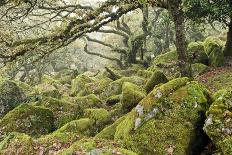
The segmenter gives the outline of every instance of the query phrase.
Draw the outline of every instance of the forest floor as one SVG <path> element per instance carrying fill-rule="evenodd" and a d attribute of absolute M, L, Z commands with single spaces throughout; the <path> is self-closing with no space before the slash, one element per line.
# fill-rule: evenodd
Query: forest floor
<path fill-rule="evenodd" d="M 210 71 L 205 73 L 197 78 L 197 80 L 207 86 L 213 93 L 221 89 L 223 89 L 227 88 L 232 87 L 232 57 L 228 57 L 225 61 L 225 66 L 211 69 Z"/>

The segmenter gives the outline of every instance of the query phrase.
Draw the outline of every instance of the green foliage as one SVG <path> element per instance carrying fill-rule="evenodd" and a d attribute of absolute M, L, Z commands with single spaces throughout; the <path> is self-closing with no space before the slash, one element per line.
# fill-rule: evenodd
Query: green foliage
<path fill-rule="evenodd" d="M 185 1 L 184 2 L 184 9 L 188 18 L 192 19 L 196 21 L 201 22 L 205 20 L 205 19 L 210 22 L 217 21 L 227 24 L 228 24 L 228 21 L 226 19 L 230 18 L 232 14 L 232 5 L 230 1 L 228 0 L 221 0 L 223 1 L 213 0 L 210 1 L 206 0 L 187 0 Z"/>

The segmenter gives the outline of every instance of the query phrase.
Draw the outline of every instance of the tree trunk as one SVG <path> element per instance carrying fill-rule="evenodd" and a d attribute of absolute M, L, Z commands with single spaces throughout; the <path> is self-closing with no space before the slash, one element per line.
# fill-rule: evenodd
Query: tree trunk
<path fill-rule="evenodd" d="M 181 75 L 182 77 L 186 76 L 187 77 L 192 77 L 191 68 L 191 66 L 189 62 L 188 63 L 187 48 L 187 44 L 185 32 L 185 23 L 184 14 L 181 6 L 182 2 L 181 0 L 178 0 L 174 1 L 169 1 L 169 9 L 171 16 L 172 14 L 173 20 L 175 25 L 176 39 L 175 43 L 177 51 L 179 64 Z"/>
<path fill-rule="evenodd" d="M 227 39 L 224 51 L 224 55 L 227 56 L 232 56 L 232 18 L 231 16 L 230 22 L 228 28 L 229 26 L 229 29 L 227 35 Z"/>

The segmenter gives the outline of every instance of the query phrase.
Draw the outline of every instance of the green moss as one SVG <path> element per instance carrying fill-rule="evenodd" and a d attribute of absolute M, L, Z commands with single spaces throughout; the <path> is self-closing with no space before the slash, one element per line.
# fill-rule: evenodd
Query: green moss
<path fill-rule="evenodd" d="M 149 79 L 153 74 L 153 72 L 152 71 L 144 70 L 138 70 L 137 75 L 138 76 L 142 77 L 146 79 Z"/>
<path fill-rule="evenodd" d="M 207 55 L 210 55 L 214 48 L 219 48 L 217 47 L 222 48 L 224 43 L 218 38 L 214 37 L 209 37 L 207 38 L 206 38 L 203 44 L 204 46 L 205 51 Z"/>
<path fill-rule="evenodd" d="M 221 47 L 214 47 L 211 52 L 209 56 L 209 62 L 210 66 L 217 67 L 223 66 L 225 61 L 225 58 Z"/>
<path fill-rule="evenodd" d="M 169 81 L 168 80 L 164 74 L 160 71 L 155 71 L 147 82 L 145 88 L 148 93 L 153 90 L 153 88 L 157 85 L 161 83 L 165 83 Z"/>
<path fill-rule="evenodd" d="M 232 137 L 230 137 L 224 140 L 219 143 L 219 150 L 221 154 L 226 155 L 232 154 Z"/>
<path fill-rule="evenodd" d="M 110 120 L 110 116 L 108 111 L 105 109 L 101 108 L 99 109 L 85 109 L 84 116 L 84 117 L 88 118 L 92 120 L 94 120 L 95 124 L 97 125 L 101 125 L 106 123 Z"/>
<path fill-rule="evenodd" d="M 0 154 L 14 154 L 27 155 L 31 155 L 33 152 L 33 141 L 31 137 L 27 135 L 22 133 L 17 133 L 16 132 L 9 134 L 0 144 Z"/>
<path fill-rule="evenodd" d="M 26 83 L 16 80 L 13 80 L 15 81 L 11 81 L 13 82 L 20 88 L 21 88 L 26 95 L 30 95 L 33 90 L 34 92 L 34 88 L 29 85 Z"/>
<path fill-rule="evenodd" d="M 103 103 L 102 102 L 96 95 L 92 94 L 90 94 L 90 95 L 82 97 L 78 97 L 74 98 L 74 103 L 80 106 L 82 108 L 80 109 L 92 108 L 97 107 L 95 108 L 100 107 L 102 107 Z"/>
<path fill-rule="evenodd" d="M 192 73 L 194 77 L 196 77 L 205 73 L 208 71 L 209 71 L 209 67 L 201 63 L 196 63 L 191 65 L 192 69 Z"/>
<path fill-rule="evenodd" d="M 171 51 L 160 55 L 154 58 L 152 65 L 146 70 L 154 72 L 158 70 L 162 71 L 168 78 L 169 79 L 171 79 L 176 78 L 180 76 L 179 66 L 177 65 L 178 63 L 178 56 L 176 50 L 171 50 Z"/>
<path fill-rule="evenodd" d="M 65 69 L 61 71 L 59 71 L 59 72 L 55 74 L 54 79 L 58 80 L 59 81 L 61 82 L 59 83 L 65 84 L 69 84 L 71 85 L 72 78 L 73 79 L 78 75 L 78 71 L 77 70 Z"/>
<path fill-rule="evenodd" d="M 53 120 L 53 113 L 48 109 L 43 108 L 41 107 L 33 106 L 29 104 L 22 104 L 11 111 L 4 116 L 0 122 L 0 129 L 1 133 L 8 134 L 6 133 L 17 131 L 15 132 L 20 132 L 28 134 L 34 136 L 38 136 L 44 134 L 50 133 L 54 129 Z"/>
<path fill-rule="evenodd" d="M 208 57 L 204 50 L 204 46 L 202 42 L 191 42 L 188 46 L 188 50 L 189 58 L 192 64 L 193 63 L 201 63 L 207 65 L 208 63 Z"/>
<path fill-rule="evenodd" d="M 35 153 L 41 150 L 41 146 L 43 149 L 44 154 L 51 154 L 51 152 L 55 154 L 60 150 L 67 148 L 75 142 L 78 141 L 84 137 L 90 135 L 93 125 L 94 122 L 92 120 L 85 118 L 77 120 L 75 120 L 70 122 L 66 124 L 62 127 L 54 132 L 48 135 L 46 135 L 34 140 L 34 144 L 35 148 L 36 148 Z"/>
<path fill-rule="evenodd" d="M 42 106 L 49 109 L 53 112 L 54 116 L 54 123 L 56 128 L 59 128 L 65 124 L 80 117 L 81 113 L 79 112 L 81 111 L 80 107 L 76 104 L 71 103 L 62 101 L 54 98 L 44 98 L 43 100 L 36 104 L 39 106 Z"/>
<path fill-rule="evenodd" d="M 214 96 L 215 101 L 213 103 L 210 107 L 206 114 L 207 114 L 207 119 L 205 122 L 204 129 L 207 134 L 213 142 L 218 148 L 220 150 L 226 150 L 231 148 L 225 148 L 228 147 L 228 143 L 226 143 L 232 141 L 230 140 L 226 140 L 231 138 L 232 128 L 232 123 L 231 125 L 232 117 L 232 108 L 231 101 L 232 93 L 232 89 L 226 89 L 228 90 L 223 90 L 219 92 L 215 95 Z"/>
<path fill-rule="evenodd" d="M 106 127 L 100 132 L 95 136 L 96 138 L 105 139 L 113 140 L 114 138 L 114 137 L 116 130 L 117 126 L 125 119 L 125 116 L 121 117 L 118 119 L 112 124 Z"/>
<path fill-rule="evenodd" d="M 118 80 L 111 82 L 109 85 L 101 95 L 105 97 L 106 98 L 111 97 L 109 96 L 117 95 L 121 94 L 122 90 L 123 83 L 126 82 L 130 82 L 139 86 L 142 86 L 143 87 L 145 83 L 145 79 L 142 78 L 137 76 L 132 76 L 130 77 L 124 77 Z"/>
<path fill-rule="evenodd" d="M 122 99 L 121 97 L 122 109 L 123 111 L 128 112 L 138 104 L 140 100 L 141 101 L 146 95 L 146 91 L 142 88 L 134 84 L 128 82 L 124 82 L 122 89 Z"/>
<path fill-rule="evenodd" d="M 137 154 L 133 152 L 122 148 L 116 143 L 111 141 L 99 139 L 83 139 L 80 141 L 75 143 L 69 148 L 62 151 L 57 154 L 59 155 L 63 155 L 72 154 L 77 152 L 80 154 L 91 154 L 108 155 L 115 154 L 132 155 L 137 155 Z"/>
<path fill-rule="evenodd" d="M 201 125 L 204 120 L 204 113 L 209 106 L 208 101 L 209 95 L 207 90 L 201 85 L 196 82 L 189 82 L 189 78 L 180 78 L 171 81 L 156 88 L 146 97 L 142 100 L 136 108 L 131 111 L 121 123 L 117 126 L 115 134 L 115 140 L 124 145 L 128 149 L 132 150 L 140 154 L 169 154 L 168 150 L 173 150 L 172 154 L 198 154 L 200 149 L 205 145 L 201 143 L 204 138 L 201 139 L 203 132 L 200 127 L 196 130 L 196 125 L 202 126 Z"/>
<path fill-rule="evenodd" d="M 108 86 L 111 81 L 112 83 L 112 80 L 108 78 L 104 77 L 103 77 L 99 79 L 96 79 L 94 82 L 85 84 L 85 92 L 86 90 L 85 94 L 93 94 L 98 95 L 102 93 Z"/>
<path fill-rule="evenodd" d="M 173 50 L 164 54 L 162 54 L 156 57 L 153 62 L 152 64 L 158 66 L 166 66 L 168 64 L 172 63 L 172 62 L 177 60 L 178 58 L 178 56 L 176 50 Z"/>
<path fill-rule="evenodd" d="M 39 95 L 43 97 L 47 97 L 60 98 L 61 96 L 61 94 L 59 92 L 53 85 L 47 84 L 43 83 L 45 84 L 40 84 L 36 86 L 35 87 L 35 91 L 34 95 Z"/>
<path fill-rule="evenodd" d="M 80 75 L 79 75 L 74 79 L 72 81 L 71 86 L 71 90 L 72 96 L 75 96 L 82 93 L 80 92 L 85 89 L 85 84 L 89 83 L 94 82 L 94 80 L 87 76 L 83 74 Z"/>
<path fill-rule="evenodd" d="M 3 79 L 1 79 L 0 82 L 0 113 L 0 117 L 4 116 L 7 112 L 11 110 L 26 100 L 26 96 L 22 89 L 19 87 L 13 82 L 9 80 Z"/>
<path fill-rule="evenodd" d="M 108 97 L 106 100 L 106 104 L 109 105 L 116 105 L 114 104 L 119 103 L 122 97 L 121 95 L 115 95 Z"/>

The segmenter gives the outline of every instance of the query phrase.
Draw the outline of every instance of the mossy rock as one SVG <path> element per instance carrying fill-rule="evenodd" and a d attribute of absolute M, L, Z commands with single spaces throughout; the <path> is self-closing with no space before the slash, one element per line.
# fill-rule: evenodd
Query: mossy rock
<path fill-rule="evenodd" d="M 110 106 L 115 105 L 115 104 L 120 102 L 122 97 L 121 93 L 120 95 L 115 95 L 111 96 L 106 99 L 106 104 Z"/>
<path fill-rule="evenodd" d="M 34 95 L 40 95 L 43 99 L 43 97 L 47 97 L 60 98 L 61 96 L 61 95 L 57 89 L 53 85 L 44 83 L 42 84 L 38 84 L 40 85 L 35 86 L 35 90 Z"/>
<path fill-rule="evenodd" d="M 102 93 L 109 85 L 110 82 L 111 84 L 112 80 L 110 79 L 105 77 L 101 77 L 103 78 L 98 79 L 97 78 L 94 82 L 85 84 L 85 92 L 86 90 L 85 94 L 93 94 L 98 95 Z"/>
<path fill-rule="evenodd" d="M 209 56 L 209 62 L 210 66 L 215 67 L 220 67 L 224 65 L 225 59 L 223 52 L 221 47 L 214 47 L 211 52 Z"/>
<path fill-rule="evenodd" d="M 152 71 L 144 70 L 138 70 L 137 75 L 138 76 L 143 78 L 148 79 L 153 75 L 153 72 Z"/>
<path fill-rule="evenodd" d="M 205 73 L 209 71 L 211 69 L 209 67 L 201 63 L 196 63 L 191 65 L 192 69 L 192 73 L 194 77 L 196 77 Z"/>
<path fill-rule="evenodd" d="M 209 56 L 214 49 L 215 48 L 219 48 L 217 47 L 222 48 L 224 45 L 224 43 L 218 38 L 210 36 L 211 37 L 206 38 L 203 44 L 204 46 L 205 51 L 208 56 Z"/>
<path fill-rule="evenodd" d="M 72 79 L 73 79 L 78 75 L 78 71 L 77 70 L 65 69 L 61 71 L 60 71 L 54 75 L 54 79 L 59 80 L 60 82 L 60 83 L 64 84 L 68 84 L 72 85 L 71 84 Z"/>
<path fill-rule="evenodd" d="M 56 128 L 59 128 L 65 124 L 80 117 L 81 113 L 80 110 L 81 112 L 80 106 L 79 106 L 76 104 L 63 101 L 53 98 L 48 97 L 43 99 L 38 103 L 37 104 L 38 106 L 42 106 L 49 109 L 53 112 L 54 118 L 54 123 Z"/>
<path fill-rule="evenodd" d="M 57 85 L 62 85 L 59 81 L 55 79 L 50 76 L 46 75 L 43 75 L 41 79 L 41 83 L 49 84 L 52 85 L 56 86 Z"/>
<path fill-rule="evenodd" d="M 114 137 L 116 130 L 117 126 L 125 119 L 125 116 L 123 116 L 118 119 L 112 124 L 106 127 L 94 137 L 98 138 L 103 139 L 113 140 L 114 138 Z"/>
<path fill-rule="evenodd" d="M 33 139 L 29 136 L 25 134 L 21 133 L 13 132 L 14 133 L 10 133 L 0 144 L 0 154 L 11 155 L 29 155 L 34 154 L 33 147 Z"/>
<path fill-rule="evenodd" d="M 47 134 L 54 130 L 54 120 L 53 113 L 48 109 L 31 105 L 29 104 L 21 104 L 5 115 L 0 122 L 0 130 L 2 134 L 6 134 L 10 132 L 20 132 L 25 133 L 32 136 L 39 136 L 45 134 Z"/>
<path fill-rule="evenodd" d="M 75 96 L 79 94 L 81 95 L 82 92 L 81 91 L 85 90 L 85 84 L 89 83 L 94 82 L 94 80 L 88 76 L 83 74 L 80 74 L 82 75 L 78 75 L 75 79 L 72 80 L 71 87 L 71 92 L 72 96 Z"/>
<path fill-rule="evenodd" d="M 155 86 L 161 83 L 165 83 L 169 81 L 168 80 L 164 74 L 162 73 L 164 72 L 159 71 L 155 71 L 147 82 L 145 88 L 148 93 L 153 90 Z"/>
<path fill-rule="evenodd" d="M 146 81 L 144 80 L 146 79 L 136 76 L 133 76 L 129 77 L 124 77 L 115 81 L 111 82 L 109 85 L 101 95 L 102 96 L 106 98 L 107 98 L 114 95 L 118 95 L 122 93 L 122 87 L 124 82 L 129 82 L 137 85 L 142 87 L 144 86 Z"/>
<path fill-rule="evenodd" d="M 93 94 L 91 94 L 86 96 L 80 97 L 78 97 L 74 98 L 74 103 L 80 106 L 82 108 L 80 109 L 93 108 L 98 108 L 103 106 L 103 102 L 95 95 Z"/>
<path fill-rule="evenodd" d="M 100 126 L 105 124 L 110 121 L 110 115 L 108 111 L 105 109 L 101 108 L 99 109 L 85 109 L 84 113 L 84 117 L 88 118 L 94 121 L 97 126 Z"/>
<path fill-rule="evenodd" d="M 58 155 L 69 155 L 77 153 L 80 154 L 91 154 L 96 155 L 94 154 L 101 155 L 108 155 L 114 154 L 133 155 L 137 155 L 137 154 L 129 150 L 127 150 L 123 148 L 119 145 L 113 141 L 106 140 L 100 139 L 89 138 L 85 138 L 75 143 L 69 147 L 69 148 L 59 152 Z"/>
<path fill-rule="evenodd" d="M 179 78 L 170 81 L 156 88 L 135 107 L 117 127 L 114 138 L 121 144 L 139 154 L 153 155 L 154 154 L 172 154 L 176 155 L 183 154 L 199 154 L 199 150 L 203 149 L 205 144 L 203 143 L 205 138 L 202 129 L 204 118 L 204 114 L 209 105 L 208 101 L 209 99 L 209 93 L 206 88 L 196 82 L 190 82 L 188 78 Z"/>
<path fill-rule="evenodd" d="M 172 51 L 162 54 L 158 56 L 153 60 L 152 65 L 155 65 L 161 67 L 173 64 L 174 63 L 178 60 L 178 56 L 176 50 L 172 50 Z"/>
<path fill-rule="evenodd" d="M 134 84 L 127 82 L 126 81 L 123 85 L 122 90 L 122 99 L 121 97 L 122 109 L 123 111 L 128 112 L 138 104 L 139 102 L 140 101 L 147 95 L 145 90 L 142 88 Z"/>
<path fill-rule="evenodd" d="M 225 89 L 218 92 L 214 95 L 214 100 L 215 100 L 207 112 L 207 118 L 205 122 L 204 129 L 207 134 L 219 150 L 225 154 L 232 154 L 231 144 L 232 132 L 232 122 L 231 124 L 232 118 L 232 103 L 231 105 L 232 99 L 232 90 L 231 88 L 229 89 Z"/>
<path fill-rule="evenodd" d="M 168 79 L 172 79 L 176 78 L 180 76 L 180 70 L 178 64 L 178 56 L 176 50 L 171 50 L 171 51 L 160 55 L 154 58 L 154 59 L 151 65 L 147 70 L 150 71 L 154 72 L 158 70 L 162 71 L 164 74 Z"/>
<path fill-rule="evenodd" d="M 68 148 L 71 145 L 75 142 L 89 135 L 94 122 L 91 120 L 87 118 L 82 118 L 84 119 L 75 120 L 68 123 L 59 129 L 52 133 L 47 135 L 42 136 L 38 139 L 34 139 L 27 135 L 22 133 L 12 133 L 7 136 L 0 144 L 0 153 L 6 154 L 10 153 L 15 154 L 29 155 L 34 154 L 32 155 L 42 154 L 55 154 L 60 150 Z"/>
<path fill-rule="evenodd" d="M 0 79 L 0 113 L 0 117 L 4 116 L 5 114 L 20 104 L 26 100 L 26 95 L 20 87 L 19 87 L 13 82 L 9 80 L 4 79 Z"/>
<path fill-rule="evenodd" d="M 20 88 L 21 88 L 26 95 L 27 96 L 29 96 L 34 90 L 34 88 L 26 83 L 24 82 L 23 82 L 16 80 L 11 81 L 13 82 Z"/>
<path fill-rule="evenodd" d="M 36 149 L 34 151 L 35 154 L 38 154 L 42 147 L 42 149 L 44 154 L 57 154 L 58 151 L 67 148 L 75 142 L 78 141 L 84 137 L 89 135 L 91 132 L 93 125 L 94 122 L 91 120 L 86 118 L 82 118 L 82 119 L 72 121 L 66 124 L 62 127 L 54 132 L 48 135 L 46 135 L 34 140 L 34 145 Z"/>
<path fill-rule="evenodd" d="M 208 63 L 208 57 L 206 53 L 205 54 L 204 46 L 202 42 L 190 42 L 192 43 L 188 44 L 188 49 L 187 47 L 188 51 L 189 57 L 191 63 L 201 63 L 207 65 Z"/>

